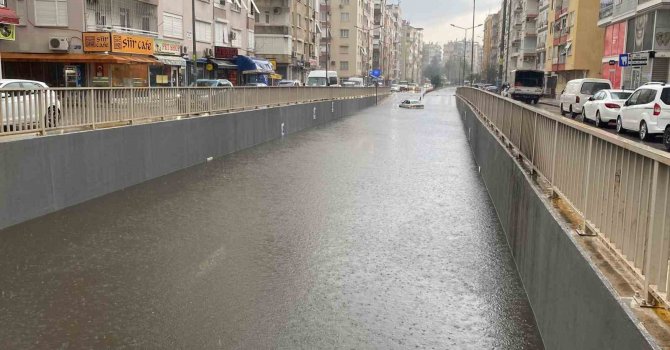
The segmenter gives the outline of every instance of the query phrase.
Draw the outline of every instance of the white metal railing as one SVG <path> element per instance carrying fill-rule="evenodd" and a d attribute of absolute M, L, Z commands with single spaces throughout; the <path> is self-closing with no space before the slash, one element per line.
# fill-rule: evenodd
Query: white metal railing
<path fill-rule="evenodd" d="M 190 87 L 188 88 L 60 88 L 36 90 L 0 90 L 0 137 L 8 135 L 25 134 L 43 135 L 53 131 L 64 131 L 100 128 L 164 120 L 171 118 L 210 114 L 320 101 L 346 99 L 378 96 L 383 97 L 391 92 L 388 88 L 306 87 L 270 87 L 210 88 Z"/>
<path fill-rule="evenodd" d="M 666 153 L 608 133 L 484 91 L 470 88 L 458 88 L 457 93 L 461 106 L 464 100 L 470 104 L 482 120 L 488 126 L 508 144 L 512 145 L 534 170 L 551 185 L 554 193 L 570 204 L 581 217 L 580 233 L 598 235 L 608 246 L 622 258 L 639 278 L 645 289 L 644 303 L 661 301 L 666 307 L 670 306 L 668 295 L 670 283 L 670 157 Z"/>

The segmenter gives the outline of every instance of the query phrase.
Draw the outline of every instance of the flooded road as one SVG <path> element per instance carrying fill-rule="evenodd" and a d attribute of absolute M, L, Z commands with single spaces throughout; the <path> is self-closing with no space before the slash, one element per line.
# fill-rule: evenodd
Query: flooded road
<path fill-rule="evenodd" d="M 0 349 L 63 349 L 131 347 L 149 349 L 537 349 L 543 348 L 531 310 L 493 208 L 469 151 L 451 89 L 428 95 L 425 110 L 402 110 L 397 107 L 401 94 L 355 116 L 271 142 L 1 231 L 0 238 Z"/>

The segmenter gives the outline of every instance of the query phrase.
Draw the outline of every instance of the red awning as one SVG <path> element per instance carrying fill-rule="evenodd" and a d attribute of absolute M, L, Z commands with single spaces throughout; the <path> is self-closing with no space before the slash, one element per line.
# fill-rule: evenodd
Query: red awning
<path fill-rule="evenodd" d="M 15 11 L 8 8 L 2 7 L 0 7 L 0 23 L 9 24 L 13 24 L 18 25 L 19 23 L 19 18 L 16 14 Z"/>

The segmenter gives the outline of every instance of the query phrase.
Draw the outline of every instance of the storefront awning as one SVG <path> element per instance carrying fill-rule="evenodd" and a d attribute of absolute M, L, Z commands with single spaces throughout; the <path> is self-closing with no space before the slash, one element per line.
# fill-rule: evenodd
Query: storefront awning
<path fill-rule="evenodd" d="M 186 61 L 184 58 L 176 56 L 175 56 L 154 55 L 154 56 L 157 60 L 165 65 L 175 66 L 186 67 Z"/>
<path fill-rule="evenodd" d="M 210 61 L 216 65 L 218 69 L 237 69 L 237 65 L 236 65 L 233 63 L 225 60 L 215 59 L 210 59 Z"/>
<path fill-rule="evenodd" d="M 236 64 L 242 72 L 244 74 L 273 74 L 274 70 L 272 65 L 269 61 L 262 59 L 256 58 L 240 55 L 238 55 L 235 59 Z"/>
<path fill-rule="evenodd" d="M 133 56 L 125 55 L 103 54 L 81 54 L 69 53 L 65 54 L 37 53 L 12 53 L 2 52 L 0 57 L 4 61 L 44 62 L 65 63 L 97 63 L 120 64 L 131 64 L 135 63 L 150 64 L 161 64 L 157 60 L 147 56 Z"/>
<path fill-rule="evenodd" d="M 18 25 L 19 23 L 19 18 L 15 12 L 15 11 L 8 8 L 2 7 L 0 7 L 0 23 L 5 24 L 11 24 Z"/>

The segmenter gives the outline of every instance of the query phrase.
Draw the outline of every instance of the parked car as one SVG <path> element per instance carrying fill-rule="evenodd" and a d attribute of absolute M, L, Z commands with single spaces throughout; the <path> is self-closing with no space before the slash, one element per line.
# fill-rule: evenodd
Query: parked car
<path fill-rule="evenodd" d="M 632 95 L 633 91 L 623 90 L 601 90 L 593 96 L 584 104 L 582 113 L 584 120 L 591 120 L 595 122 L 596 127 L 601 127 L 611 122 L 616 120 L 621 108 L 627 99 Z"/>
<path fill-rule="evenodd" d="M 277 86 L 282 87 L 297 87 L 301 86 L 301 85 L 300 81 L 296 80 L 280 80 Z"/>
<path fill-rule="evenodd" d="M 424 107 L 423 103 L 421 101 L 417 100 L 404 100 L 399 106 L 400 108 L 415 109 L 423 109 Z"/>
<path fill-rule="evenodd" d="M 392 84 L 394 85 L 391 85 L 390 90 L 392 92 L 400 92 L 401 90 L 400 86 L 396 84 Z"/>
<path fill-rule="evenodd" d="M 225 79 L 198 79 L 195 83 L 190 86 L 201 87 L 233 87 L 233 85 L 229 80 Z"/>
<path fill-rule="evenodd" d="M 659 84 L 654 84 L 650 85 L 643 85 L 634 92 L 623 105 L 617 118 L 617 132 L 622 133 L 626 131 L 633 131 L 637 132 L 641 140 L 646 140 L 652 135 L 658 135 L 663 134 L 664 145 L 670 150 L 670 128 L 668 125 L 670 122 L 670 87 Z"/>
<path fill-rule="evenodd" d="M 43 120 L 46 127 L 54 127 L 61 123 L 61 104 L 55 92 L 49 89 L 48 85 L 42 82 L 29 80 L 7 79 L 0 79 L 0 107 L 3 112 L 2 125 L 2 129 L 8 131 L 15 130 L 19 128 L 26 130 L 38 128 L 40 120 Z"/>
<path fill-rule="evenodd" d="M 499 90 L 497 86 L 493 85 L 492 85 L 485 87 L 484 90 L 493 93 L 498 93 Z"/>
<path fill-rule="evenodd" d="M 245 87 L 268 87 L 268 85 L 264 83 L 258 82 L 254 83 L 249 83 L 245 84 Z"/>
<path fill-rule="evenodd" d="M 578 114 L 582 113 L 583 106 L 587 101 L 587 100 L 601 90 L 612 89 L 611 81 L 604 79 L 600 79 L 586 78 L 584 79 L 578 79 L 569 81 L 560 96 L 560 110 L 562 115 L 569 113 L 573 118 Z"/>

